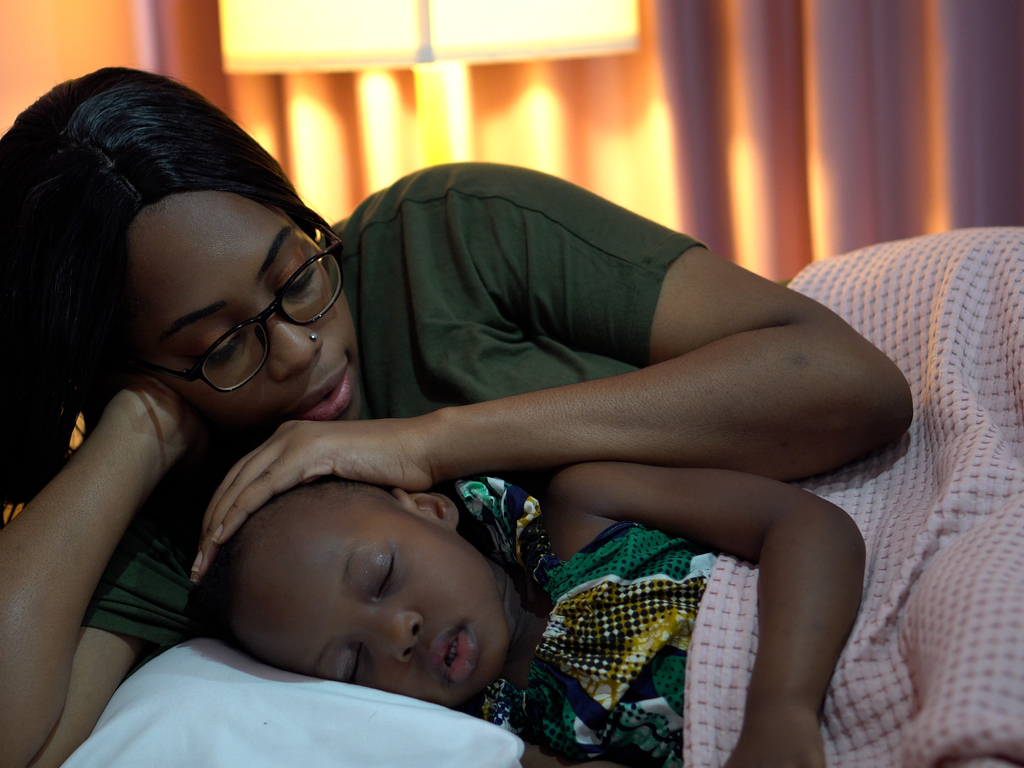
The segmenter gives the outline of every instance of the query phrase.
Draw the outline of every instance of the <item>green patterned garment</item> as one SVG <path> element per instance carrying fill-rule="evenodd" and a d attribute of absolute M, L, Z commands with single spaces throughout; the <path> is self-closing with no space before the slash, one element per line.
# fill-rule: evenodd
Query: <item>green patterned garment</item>
<path fill-rule="evenodd" d="M 633 523 L 615 523 L 566 562 L 555 557 L 543 526 L 539 503 L 521 489 L 496 478 L 476 478 L 456 482 L 457 493 L 468 511 L 489 530 L 492 547 L 486 554 L 502 562 L 521 565 L 549 594 L 554 606 L 523 690 L 501 678 L 466 706 L 465 710 L 573 759 L 601 757 L 635 766 L 682 767 L 683 689 L 687 651 L 696 614 L 715 556 L 682 539 L 675 539 Z"/>

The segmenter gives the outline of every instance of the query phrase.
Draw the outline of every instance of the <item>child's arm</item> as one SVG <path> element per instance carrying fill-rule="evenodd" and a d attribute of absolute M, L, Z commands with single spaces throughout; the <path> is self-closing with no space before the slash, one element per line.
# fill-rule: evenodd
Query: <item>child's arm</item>
<path fill-rule="evenodd" d="M 795 486 L 728 470 L 663 468 L 621 463 L 596 463 L 571 466 L 557 473 L 549 488 L 544 507 L 545 524 L 557 556 L 569 557 L 613 521 L 629 520 L 710 546 L 759 565 L 759 649 L 752 674 L 741 736 L 728 765 L 825 766 L 818 714 L 835 665 L 856 616 L 861 597 L 864 563 L 864 542 L 854 523 L 840 508 Z"/>

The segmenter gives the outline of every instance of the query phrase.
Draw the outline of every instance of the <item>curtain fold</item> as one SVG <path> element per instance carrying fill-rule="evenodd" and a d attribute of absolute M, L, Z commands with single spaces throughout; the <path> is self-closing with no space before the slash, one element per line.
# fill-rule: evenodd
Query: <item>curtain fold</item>
<path fill-rule="evenodd" d="M 948 227 L 1020 224 L 1024 207 L 1024 4 L 1018 0 L 939 0 L 933 6 L 939 53 L 941 109 L 945 125 L 944 163 L 947 167 Z"/>
<path fill-rule="evenodd" d="M 942 176 L 942 119 L 934 101 L 941 91 L 934 53 L 934 4 L 911 1 L 898 3 L 856 2 L 838 3 L 815 0 L 808 2 L 805 23 L 808 57 L 808 136 L 809 180 L 815 256 L 820 258 L 869 244 L 947 228 L 946 204 L 936 180 Z"/>
<path fill-rule="evenodd" d="M 679 160 L 677 170 L 683 205 L 683 228 L 709 244 L 717 253 L 774 280 L 790 277 L 811 259 L 807 180 L 801 7 L 798 0 L 783 0 L 771 3 L 737 0 L 709 3 L 695 2 L 662 2 L 659 6 L 661 53 L 666 73 L 668 102 L 672 105 Z"/>
<path fill-rule="evenodd" d="M 474 66 L 469 69 L 471 159 L 520 164 L 561 176 L 648 217 L 703 239 L 714 251 L 774 280 L 790 277 L 809 261 L 877 242 L 958 227 L 1024 224 L 1024 2 L 1008 0 L 641 0 L 641 45 L 638 53 L 601 58 Z M 227 76 L 222 72 L 216 0 L 36 0 L 0 5 L 0 130 L 54 83 L 109 64 L 147 68 L 180 78 L 231 113 L 283 164 L 303 194 L 328 217 L 342 218 L 362 197 L 422 165 L 413 74 L 407 70 L 325 74 Z"/>

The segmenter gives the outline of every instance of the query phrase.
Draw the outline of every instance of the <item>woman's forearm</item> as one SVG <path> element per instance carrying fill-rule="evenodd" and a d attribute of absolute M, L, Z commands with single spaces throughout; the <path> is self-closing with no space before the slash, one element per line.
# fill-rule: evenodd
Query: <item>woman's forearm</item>
<path fill-rule="evenodd" d="M 3 755 L 0 765 L 24 765 L 38 751 L 60 714 L 65 702 L 81 621 L 88 602 L 113 551 L 130 520 L 177 456 L 178 447 L 159 440 L 145 402 L 133 393 L 119 393 L 93 431 L 64 468 L 0 534 L 0 711 L 6 713 L 0 731 Z"/>
<path fill-rule="evenodd" d="M 437 479 L 446 479 L 488 469 L 544 469 L 580 461 L 615 460 L 670 466 L 709 466 L 734 469 L 781 479 L 793 479 L 833 468 L 900 436 L 910 423 L 909 392 L 897 369 L 860 337 L 850 338 L 827 324 L 799 323 L 758 329 L 729 336 L 667 361 L 623 375 L 461 407 L 444 409 L 428 416 L 428 439 L 433 447 Z M 869 359 L 855 364 L 860 355 Z M 854 348 L 843 354 L 845 344 Z"/>

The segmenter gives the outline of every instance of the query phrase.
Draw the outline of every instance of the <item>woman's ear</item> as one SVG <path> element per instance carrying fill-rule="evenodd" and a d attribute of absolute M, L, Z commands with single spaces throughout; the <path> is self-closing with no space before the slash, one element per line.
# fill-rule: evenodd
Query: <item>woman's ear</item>
<path fill-rule="evenodd" d="M 453 530 L 456 529 L 459 519 L 458 509 L 452 500 L 442 494 L 436 493 L 418 492 L 410 494 L 400 488 L 394 488 L 391 492 L 392 496 L 404 507 L 410 512 L 440 523 Z"/>

